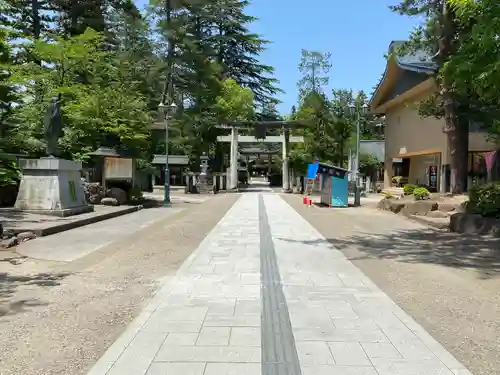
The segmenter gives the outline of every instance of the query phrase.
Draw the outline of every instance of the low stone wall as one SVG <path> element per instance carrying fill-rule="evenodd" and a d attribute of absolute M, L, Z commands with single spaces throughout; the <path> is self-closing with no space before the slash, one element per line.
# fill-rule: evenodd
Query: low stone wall
<path fill-rule="evenodd" d="M 460 209 L 460 205 L 446 203 L 433 200 L 422 200 L 416 201 L 412 199 L 403 199 L 385 198 L 380 201 L 378 205 L 379 209 L 390 211 L 397 214 L 402 214 L 406 216 L 426 216 L 436 218 L 446 218 Z"/>
<path fill-rule="evenodd" d="M 479 214 L 465 213 L 456 213 L 450 217 L 450 231 L 458 233 L 470 234 L 489 235 L 496 237 L 500 237 L 500 219 L 483 217 Z"/>

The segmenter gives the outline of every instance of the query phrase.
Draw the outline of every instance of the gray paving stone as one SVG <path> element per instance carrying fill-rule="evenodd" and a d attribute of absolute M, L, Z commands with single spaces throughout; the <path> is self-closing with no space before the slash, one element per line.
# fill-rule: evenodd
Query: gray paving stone
<path fill-rule="evenodd" d="M 335 287 L 342 287 L 345 285 L 344 284 L 340 278 L 336 275 L 325 275 L 321 273 L 317 273 L 315 274 L 311 274 L 309 277 L 310 281 L 316 286 Z"/>
<path fill-rule="evenodd" d="M 315 342 L 312 341 L 308 342 L 296 342 L 296 346 L 298 355 L 301 366 L 314 365 L 326 365 L 335 364 L 335 363 L 329 348 L 326 342 Z"/>
<path fill-rule="evenodd" d="M 332 321 L 326 310 L 319 311 L 311 308 L 311 311 L 289 311 L 290 315 L 290 319 L 293 327 L 302 328 L 319 328 L 323 327 L 327 328 L 334 325 Z M 318 311 L 315 315 L 314 311 Z"/>
<path fill-rule="evenodd" d="M 340 273 L 337 275 L 342 282 L 346 287 L 366 287 L 366 286 L 362 279 L 352 274 Z"/>
<path fill-rule="evenodd" d="M 203 321 L 208 311 L 208 307 L 190 306 L 176 306 L 175 308 L 169 307 L 162 309 L 157 309 L 152 315 L 151 319 L 159 319 L 167 321 L 192 322 L 196 322 Z"/>
<path fill-rule="evenodd" d="M 229 340 L 231 329 L 228 327 L 203 327 L 200 332 L 199 336 L 196 342 L 196 346 L 224 346 L 229 344 Z"/>
<path fill-rule="evenodd" d="M 227 298 L 232 298 L 253 299 L 260 298 L 260 285 L 222 285 L 220 286 L 224 296 Z"/>
<path fill-rule="evenodd" d="M 403 357 L 394 346 L 392 343 L 369 343 L 363 342 L 361 345 L 369 358 L 384 358 L 399 359 Z"/>
<path fill-rule="evenodd" d="M 236 302 L 235 307 L 235 311 L 234 315 L 236 316 L 252 314 L 256 314 L 260 315 L 262 306 L 261 307 L 260 299 L 253 299 L 249 300 L 239 299 Z"/>
<path fill-rule="evenodd" d="M 370 366 L 349 366 L 327 365 L 320 366 L 302 366 L 302 375 L 378 375 L 374 367 Z"/>
<path fill-rule="evenodd" d="M 260 272 L 257 272 L 253 273 L 244 273 L 240 275 L 241 281 L 242 284 L 247 285 L 260 285 L 261 281 L 261 279 Z"/>
<path fill-rule="evenodd" d="M 162 346 L 155 359 L 158 362 L 215 362 L 260 363 L 261 359 L 261 352 L 260 348 L 252 347 L 245 347 L 227 346 L 223 347 L 209 346 L 182 347 L 170 346 Z"/>
<path fill-rule="evenodd" d="M 330 342 L 328 344 L 336 364 L 340 365 L 359 366 L 370 366 L 371 364 L 365 352 L 359 343 L 355 342 Z"/>
<path fill-rule="evenodd" d="M 358 319 L 359 317 L 357 314 L 350 305 L 348 306 L 347 304 L 343 304 L 333 309 L 329 307 L 328 312 L 331 318 L 338 319 Z"/>
<path fill-rule="evenodd" d="M 198 333 L 168 333 L 168 335 L 164 342 L 164 345 L 168 345 L 189 346 L 193 346 L 195 345 L 199 335 Z"/>
<path fill-rule="evenodd" d="M 453 372 L 441 362 L 437 360 L 428 360 L 424 359 L 411 361 L 412 360 L 405 360 L 383 359 L 378 358 L 376 359 L 372 359 L 372 362 L 379 375 L 453 375 Z"/>
<path fill-rule="evenodd" d="M 177 322 L 167 321 L 160 319 L 151 318 L 144 326 L 142 329 L 144 331 L 154 332 L 173 333 L 198 333 L 201 329 L 202 325 L 202 321 L 196 322 Z"/>
<path fill-rule="evenodd" d="M 145 374 L 158 351 L 162 345 L 167 335 L 163 333 L 140 331 L 125 350 L 120 357 L 106 374 L 107 375 L 132 375 Z"/>
<path fill-rule="evenodd" d="M 227 316 L 212 315 L 213 316 L 207 316 L 203 326 L 210 327 L 260 327 L 261 322 L 259 321 L 261 320 L 260 316 L 254 315 Z"/>
<path fill-rule="evenodd" d="M 330 341 L 334 341 L 333 339 L 335 336 L 335 327 L 333 325 L 326 327 L 303 328 L 297 327 L 293 327 L 294 335 L 296 341 L 322 341 L 326 342 Z"/>
<path fill-rule="evenodd" d="M 378 330 L 379 328 L 373 319 L 351 319 L 333 318 L 332 320 L 336 328 L 340 329 L 351 330 Z"/>
<path fill-rule="evenodd" d="M 204 375 L 261 375 L 261 363 L 208 363 Z"/>
<path fill-rule="evenodd" d="M 434 353 L 418 339 L 409 340 L 395 341 L 391 339 L 391 341 L 404 358 L 409 359 L 431 359 L 436 358 Z"/>
<path fill-rule="evenodd" d="M 356 330 L 350 330 L 346 329 L 336 328 L 332 336 L 333 339 L 329 341 L 346 342 L 389 342 L 389 340 L 386 336 L 380 329 L 372 330 L 364 330 L 360 329 Z"/>
<path fill-rule="evenodd" d="M 235 346 L 252 346 L 261 347 L 261 329 L 256 327 L 231 327 L 230 345 Z"/>
<path fill-rule="evenodd" d="M 204 375 L 206 364 L 204 363 L 152 363 L 146 374 L 147 375 Z"/>

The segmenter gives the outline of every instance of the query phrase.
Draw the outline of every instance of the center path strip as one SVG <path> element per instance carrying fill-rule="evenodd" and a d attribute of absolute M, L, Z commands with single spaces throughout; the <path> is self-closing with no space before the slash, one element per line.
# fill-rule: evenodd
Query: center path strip
<path fill-rule="evenodd" d="M 284 293 L 274 247 L 263 197 L 259 194 L 259 218 L 260 240 L 261 289 L 262 310 L 261 321 L 262 352 L 262 375 L 301 375 L 301 371 L 288 310 Z"/>

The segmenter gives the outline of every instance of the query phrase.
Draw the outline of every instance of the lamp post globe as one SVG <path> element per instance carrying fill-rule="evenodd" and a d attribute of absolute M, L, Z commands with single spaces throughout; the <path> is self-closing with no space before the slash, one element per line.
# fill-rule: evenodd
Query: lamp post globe
<path fill-rule="evenodd" d="M 158 113 L 162 115 L 166 114 L 165 113 L 165 106 L 163 102 L 160 102 L 158 105 Z"/>
<path fill-rule="evenodd" d="M 172 102 L 169 107 L 169 114 L 173 114 L 172 115 L 176 113 L 177 112 L 177 108 L 178 108 L 175 102 Z"/>
<path fill-rule="evenodd" d="M 365 102 L 360 108 L 360 114 L 362 115 L 366 115 L 368 113 L 369 107 Z"/>

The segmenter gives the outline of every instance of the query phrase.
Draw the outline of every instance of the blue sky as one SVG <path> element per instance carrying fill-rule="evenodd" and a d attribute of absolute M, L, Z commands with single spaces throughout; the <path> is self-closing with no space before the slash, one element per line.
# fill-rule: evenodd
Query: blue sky
<path fill-rule="evenodd" d="M 364 90 L 369 94 L 378 81 L 385 68 L 385 60 L 384 56 L 391 41 L 406 39 L 417 21 L 401 16 L 390 11 L 387 6 L 398 3 L 398 0 L 260 0 L 251 0 L 252 4 L 248 8 L 248 13 L 259 18 L 251 27 L 251 31 L 260 34 L 263 38 L 273 42 L 261 56 L 261 62 L 275 67 L 275 77 L 280 80 L 280 87 L 286 92 L 278 97 L 283 103 L 277 108 L 284 114 L 289 113 L 291 106 L 297 102 L 298 91 L 296 84 L 300 78 L 299 65 L 301 49 L 332 52 L 332 66 L 328 91 L 332 88 L 349 88 L 355 91 Z M 146 0 L 137 0 L 141 6 Z"/>

